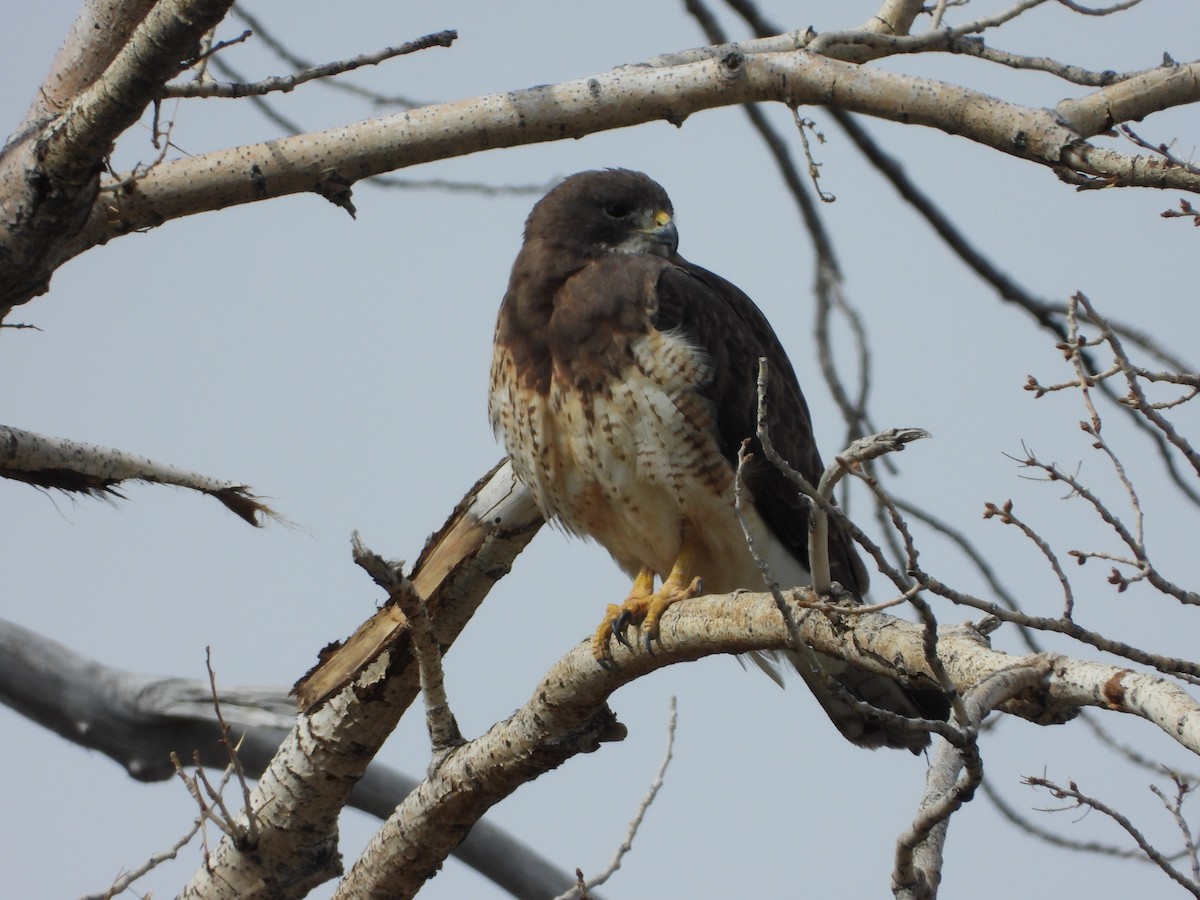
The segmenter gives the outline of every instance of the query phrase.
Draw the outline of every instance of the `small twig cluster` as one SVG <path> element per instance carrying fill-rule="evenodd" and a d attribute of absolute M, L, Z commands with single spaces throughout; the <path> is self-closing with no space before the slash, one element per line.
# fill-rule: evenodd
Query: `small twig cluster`
<path fill-rule="evenodd" d="M 1131 837 L 1145 856 L 1155 864 L 1174 881 L 1194 896 L 1200 898 L 1200 864 L 1195 843 L 1181 810 L 1184 798 L 1193 786 L 1175 778 L 1176 792 L 1170 799 L 1155 785 L 1150 788 L 1172 815 L 1186 843 L 1181 855 L 1190 862 L 1191 878 L 1178 870 L 1133 823 L 1127 816 L 1096 798 L 1083 793 L 1073 781 L 1064 787 L 1044 778 L 1029 776 L 1023 782 L 1029 786 L 1047 790 L 1056 799 L 1067 801 L 1063 806 L 1043 811 L 1056 812 L 1085 808 L 1096 810 L 1111 819 Z"/>
<path fill-rule="evenodd" d="M 207 777 L 201 765 L 199 751 L 194 751 L 195 774 L 188 775 L 176 754 L 172 751 L 171 759 L 177 774 L 199 806 L 200 812 L 198 822 L 210 821 L 240 848 L 249 849 L 257 845 L 259 837 L 259 824 L 251 800 L 251 792 L 230 726 L 224 719 L 216 685 L 216 677 L 211 662 L 211 648 L 206 648 L 206 663 L 213 707 L 221 734 L 220 742 L 228 754 L 229 764 L 219 785 L 214 786 Z M 241 789 L 243 817 L 231 813 L 223 797 L 224 786 L 235 776 Z M 207 834 L 203 834 L 207 856 Z"/>

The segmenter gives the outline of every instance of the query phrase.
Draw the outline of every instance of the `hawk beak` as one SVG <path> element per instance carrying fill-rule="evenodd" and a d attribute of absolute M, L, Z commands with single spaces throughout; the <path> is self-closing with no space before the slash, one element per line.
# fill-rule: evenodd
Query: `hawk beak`
<path fill-rule="evenodd" d="M 654 213 L 648 226 L 639 230 L 652 240 L 654 246 L 652 252 L 659 253 L 668 257 L 675 255 L 678 248 L 678 234 L 677 229 L 669 213 L 663 210 L 659 210 Z"/>

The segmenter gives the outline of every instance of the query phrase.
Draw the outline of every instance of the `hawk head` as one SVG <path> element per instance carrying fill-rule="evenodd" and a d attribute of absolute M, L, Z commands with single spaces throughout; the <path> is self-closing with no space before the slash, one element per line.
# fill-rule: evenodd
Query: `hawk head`
<path fill-rule="evenodd" d="M 623 169 L 610 169 L 578 173 L 567 178 L 548 193 L 533 209 L 526 223 L 526 241 L 544 242 L 591 258 L 614 253 L 650 254 L 668 258 L 674 256 L 678 243 L 678 233 L 672 220 L 673 207 L 664 189 L 645 174 Z"/>

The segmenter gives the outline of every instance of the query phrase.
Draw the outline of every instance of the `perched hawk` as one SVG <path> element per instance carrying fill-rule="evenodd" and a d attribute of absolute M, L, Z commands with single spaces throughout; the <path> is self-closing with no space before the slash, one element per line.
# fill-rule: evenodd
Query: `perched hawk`
<path fill-rule="evenodd" d="M 823 470 L 805 401 L 784 350 L 762 313 L 738 287 L 678 256 L 672 204 L 661 186 L 640 172 L 609 170 L 575 174 L 550 191 L 532 210 L 499 314 L 491 373 L 490 416 L 516 471 L 542 511 L 570 532 L 596 539 L 635 581 L 625 604 L 610 606 L 592 644 L 599 661 L 608 659 L 610 637 L 622 639 L 625 626 L 640 623 L 648 642 L 656 636 L 659 616 L 672 603 L 699 593 L 764 589 L 764 579 L 749 552 L 733 506 L 736 454 L 743 440 L 755 436 L 757 359 L 769 360 L 768 414 L 772 440 L 785 459 L 814 484 Z M 749 526 L 776 579 L 785 586 L 808 584 L 808 508 L 796 488 L 757 451 L 746 469 Z M 909 689 L 888 678 L 853 670 L 838 660 L 822 657 L 822 664 L 854 696 L 905 716 L 946 715 L 946 700 L 938 692 Z M 892 728 L 855 712 L 811 675 L 798 666 L 838 729 L 856 745 L 923 749 L 928 735 Z M 847 535 L 831 522 L 829 545 L 831 577 L 857 596 L 864 594 L 868 577 Z"/>

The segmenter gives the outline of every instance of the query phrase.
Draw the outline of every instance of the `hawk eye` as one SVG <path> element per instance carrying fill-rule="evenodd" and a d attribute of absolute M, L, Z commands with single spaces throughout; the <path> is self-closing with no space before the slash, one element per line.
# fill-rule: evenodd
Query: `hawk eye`
<path fill-rule="evenodd" d="M 617 203 L 605 205 L 604 210 L 605 214 L 612 218 L 619 219 L 627 218 L 632 211 L 632 207 Z"/>

